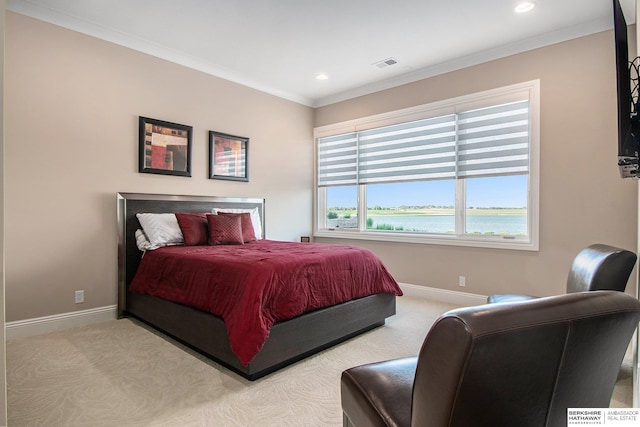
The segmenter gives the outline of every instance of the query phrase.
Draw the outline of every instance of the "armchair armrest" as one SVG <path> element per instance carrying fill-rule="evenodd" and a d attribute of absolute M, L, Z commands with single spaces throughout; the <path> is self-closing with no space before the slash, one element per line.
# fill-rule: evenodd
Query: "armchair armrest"
<path fill-rule="evenodd" d="M 411 357 L 358 366 L 347 370 L 342 373 L 341 384 L 341 397 L 344 416 L 344 426 L 380 426 L 411 425 L 411 415 L 412 392 L 417 362 L 417 357 Z"/>

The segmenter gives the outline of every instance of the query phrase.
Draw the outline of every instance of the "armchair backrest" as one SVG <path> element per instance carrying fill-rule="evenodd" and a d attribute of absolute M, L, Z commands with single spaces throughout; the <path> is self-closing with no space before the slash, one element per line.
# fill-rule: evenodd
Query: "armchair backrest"
<path fill-rule="evenodd" d="M 615 290 L 624 292 L 630 275 L 636 261 L 636 255 L 632 252 L 622 249 L 602 244 L 596 244 L 583 249 L 575 258 L 570 271 L 567 281 L 567 293 L 598 290 Z"/>
<path fill-rule="evenodd" d="M 511 304 L 478 306 L 450 311 L 436 321 L 426 337 L 418 357 L 412 403 L 412 426 L 528 425 L 535 426 L 566 425 L 566 409 L 574 407 L 608 407 L 620 366 L 631 337 L 640 319 L 640 301 L 625 293 L 609 291 L 597 291 L 567 294 Z"/>

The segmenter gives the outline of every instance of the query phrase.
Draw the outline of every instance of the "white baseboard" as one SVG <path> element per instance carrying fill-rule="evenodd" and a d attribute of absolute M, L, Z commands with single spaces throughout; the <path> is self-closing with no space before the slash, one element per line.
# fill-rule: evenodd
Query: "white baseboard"
<path fill-rule="evenodd" d="M 399 283 L 401 289 L 406 296 L 416 297 L 454 304 L 462 306 L 473 306 L 485 304 L 488 296 L 448 290 L 404 283 Z"/>
<path fill-rule="evenodd" d="M 8 322 L 5 325 L 5 333 L 6 339 L 17 338 L 31 336 L 74 327 L 84 326 L 90 324 L 116 319 L 117 309 L 116 305 L 102 307 L 73 312 L 18 321 Z"/>
<path fill-rule="evenodd" d="M 5 323 L 5 334 L 7 339 L 31 336 L 74 327 L 84 326 L 90 324 L 116 319 L 117 315 L 117 305 L 103 307 L 30 319 Z M 409 284 L 399 283 L 403 293 L 408 296 L 429 299 L 464 306 L 471 306 L 485 304 L 487 296 Z"/>

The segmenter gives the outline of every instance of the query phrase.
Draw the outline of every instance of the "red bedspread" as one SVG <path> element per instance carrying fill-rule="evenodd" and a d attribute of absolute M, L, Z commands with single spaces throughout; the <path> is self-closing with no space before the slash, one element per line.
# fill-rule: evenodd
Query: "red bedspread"
<path fill-rule="evenodd" d="M 270 327 L 276 322 L 290 319 L 305 312 L 378 293 L 391 293 L 402 296 L 400 288 L 383 264 L 371 251 L 363 248 L 339 245 L 284 242 L 261 240 L 255 243 L 240 245 L 200 246 L 172 246 L 146 252 L 129 289 L 133 292 L 155 296 L 212 313 L 225 321 L 231 347 L 242 364 L 248 365 L 260 350 L 269 336 Z"/>

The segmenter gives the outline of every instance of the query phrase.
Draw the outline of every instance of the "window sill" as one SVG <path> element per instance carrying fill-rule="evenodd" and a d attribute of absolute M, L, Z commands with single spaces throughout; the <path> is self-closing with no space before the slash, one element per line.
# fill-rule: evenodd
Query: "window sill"
<path fill-rule="evenodd" d="M 419 244 L 457 246 L 528 251 L 538 251 L 538 245 L 533 242 L 519 238 L 496 236 L 480 236 L 476 237 L 471 235 L 466 236 L 454 235 L 428 235 L 422 234 L 377 232 L 371 231 L 366 232 L 329 229 L 323 230 L 316 230 L 313 237 L 359 240 L 368 240 L 386 242 L 395 242 Z"/>

